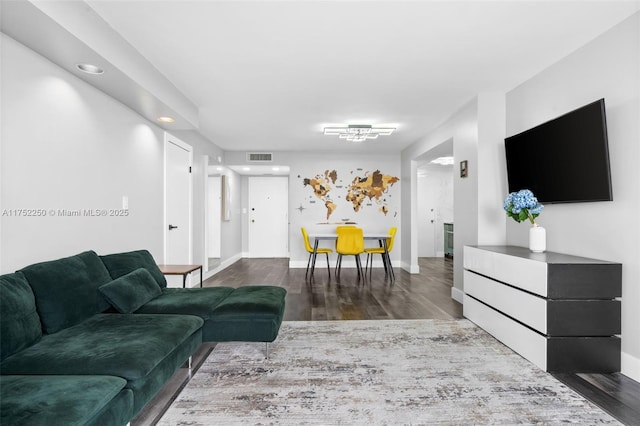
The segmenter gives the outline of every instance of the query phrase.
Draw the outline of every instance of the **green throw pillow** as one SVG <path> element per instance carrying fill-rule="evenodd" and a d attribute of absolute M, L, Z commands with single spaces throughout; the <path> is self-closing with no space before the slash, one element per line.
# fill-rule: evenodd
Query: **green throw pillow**
<path fill-rule="evenodd" d="M 99 287 L 100 291 L 107 300 L 121 313 L 132 313 L 148 302 L 152 300 L 161 294 L 162 290 L 153 277 L 145 268 L 139 268 L 125 275 Z"/>

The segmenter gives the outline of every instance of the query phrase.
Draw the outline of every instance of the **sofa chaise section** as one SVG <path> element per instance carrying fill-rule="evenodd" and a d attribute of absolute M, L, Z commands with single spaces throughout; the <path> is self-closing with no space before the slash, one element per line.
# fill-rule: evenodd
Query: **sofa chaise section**
<path fill-rule="evenodd" d="M 212 342 L 241 341 L 258 342 L 272 342 L 276 339 L 284 314 L 286 290 L 278 286 L 249 285 L 238 288 L 225 287 L 195 288 L 186 289 L 180 288 L 167 288 L 166 280 L 160 271 L 151 254 L 146 249 L 137 251 L 100 256 L 113 280 L 130 273 L 143 266 L 152 275 L 162 290 L 161 294 L 135 311 L 136 314 L 185 314 L 196 315 L 204 319 L 203 332 L 203 341 Z"/>

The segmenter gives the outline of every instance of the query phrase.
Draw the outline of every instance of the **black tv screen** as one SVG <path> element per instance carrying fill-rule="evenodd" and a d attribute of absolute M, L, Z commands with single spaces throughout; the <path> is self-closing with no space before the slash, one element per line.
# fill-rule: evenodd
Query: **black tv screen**
<path fill-rule="evenodd" d="M 612 193 L 604 98 L 518 134 L 505 138 L 505 146 L 509 192 L 530 189 L 541 203 L 561 203 L 603 201 L 612 201 Z"/>

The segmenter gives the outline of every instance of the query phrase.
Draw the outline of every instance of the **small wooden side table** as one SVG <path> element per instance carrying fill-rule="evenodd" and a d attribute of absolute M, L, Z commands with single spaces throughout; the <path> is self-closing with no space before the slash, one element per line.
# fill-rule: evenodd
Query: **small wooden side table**
<path fill-rule="evenodd" d="M 201 271 L 200 272 L 200 289 L 203 285 L 203 276 L 202 265 L 167 265 L 161 264 L 157 266 L 164 275 L 182 275 L 183 279 L 183 288 L 187 287 L 186 286 L 186 279 L 189 274 L 197 270 Z"/>

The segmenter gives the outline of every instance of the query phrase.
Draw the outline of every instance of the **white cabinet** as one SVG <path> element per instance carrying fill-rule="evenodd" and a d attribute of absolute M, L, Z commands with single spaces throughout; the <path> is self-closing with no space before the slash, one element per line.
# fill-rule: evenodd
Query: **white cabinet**
<path fill-rule="evenodd" d="M 507 246 L 464 246 L 464 315 L 518 353 L 546 371 L 555 372 L 614 372 L 620 370 L 620 340 L 616 335 L 620 333 L 621 304 L 616 298 L 621 297 L 621 264 L 555 253 L 532 253 L 526 248 Z"/>

